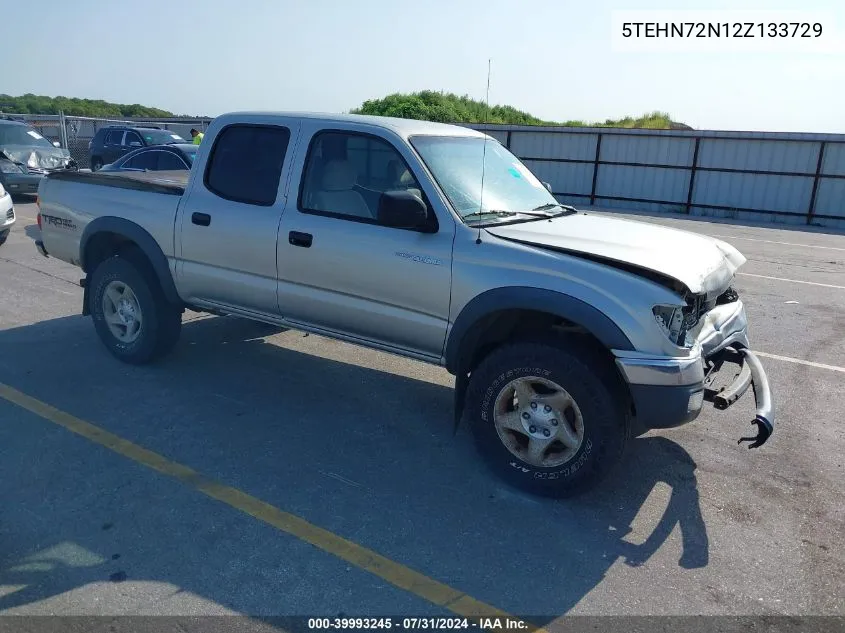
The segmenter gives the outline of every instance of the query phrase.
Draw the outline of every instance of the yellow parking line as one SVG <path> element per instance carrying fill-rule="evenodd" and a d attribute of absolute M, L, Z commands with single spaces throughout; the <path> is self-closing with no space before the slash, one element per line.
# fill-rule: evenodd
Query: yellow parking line
<path fill-rule="evenodd" d="M 512 616 L 388 558 L 260 500 L 242 491 L 211 480 L 190 468 L 179 464 L 4 384 L 0 382 L 0 397 L 47 420 L 129 459 L 170 477 L 208 496 L 306 542 L 421 598 L 461 616 L 472 617 L 488 617 L 517 620 Z M 540 631 L 536 627 L 527 624 L 525 631 Z"/>

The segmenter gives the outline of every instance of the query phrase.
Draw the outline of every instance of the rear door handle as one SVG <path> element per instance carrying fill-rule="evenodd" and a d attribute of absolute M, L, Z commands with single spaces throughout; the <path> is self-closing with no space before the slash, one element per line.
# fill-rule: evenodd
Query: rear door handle
<path fill-rule="evenodd" d="M 197 225 L 204 226 L 209 226 L 211 221 L 210 215 L 205 213 L 194 212 L 191 219 L 192 223 Z"/>
<path fill-rule="evenodd" d="M 313 237 L 311 234 L 294 231 L 289 232 L 289 242 L 291 245 L 309 248 L 312 244 Z"/>

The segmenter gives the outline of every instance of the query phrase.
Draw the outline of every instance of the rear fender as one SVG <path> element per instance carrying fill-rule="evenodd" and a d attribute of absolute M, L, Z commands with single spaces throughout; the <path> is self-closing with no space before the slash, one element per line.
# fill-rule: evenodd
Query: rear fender
<path fill-rule="evenodd" d="M 81 268 L 89 278 L 99 261 L 97 241 L 107 235 L 118 236 L 135 244 L 146 257 L 150 264 L 168 301 L 177 305 L 182 305 L 183 301 L 179 295 L 170 270 L 167 259 L 158 243 L 146 230 L 132 221 L 117 217 L 109 216 L 103 216 L 95 219 L 86 226 L 81 237 L 79 259 Z M 81 282 L 85 291 L 85 310 L 87 310 L 87 283 Z"/>

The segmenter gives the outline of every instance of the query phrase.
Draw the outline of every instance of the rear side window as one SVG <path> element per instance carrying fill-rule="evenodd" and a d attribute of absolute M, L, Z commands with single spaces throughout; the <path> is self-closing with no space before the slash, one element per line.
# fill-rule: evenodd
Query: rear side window
<path fill-rule="evenodd" d="M 124 132 L 123 130 L 112 130 L 107 133 L 107 135 L 105 143 L 111 145 L 121 145 L 123 140 Z"/>
<path fill-rule="evenodd" d="M 184 170 L 189 168 L 180 157 L 170 152 L 164 151 L 156 151 L 158 160 L 157 165 L 157 170 Z"/>
<path fill-rule="evenodd" d="M 205 175 L 205 185 L 212 192 L 224 199 L 261 206 L 272 206 L 275 202 L 290 135 L 290 129 L 278 126 L 237 124 L 225 127 L 217 137 L 211 152 Z"/>

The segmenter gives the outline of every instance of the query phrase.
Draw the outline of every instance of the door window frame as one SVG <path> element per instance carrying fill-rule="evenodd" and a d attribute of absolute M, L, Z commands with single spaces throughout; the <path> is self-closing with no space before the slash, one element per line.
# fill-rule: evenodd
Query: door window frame
<path fill-rule="evenodd" d="M 380 135 L 362 131 L 339 128 L 321 128 L 312 134 L 302 166 L 296 206 L 298 212 L 307 215 L 312 215 L 337 219 L 376 226 L 388 229 L 401 230 L 422 233 L 437 233 L 440 227 L 438 218 L 417 176 L 405 158 L 395 145 L 388 139 Z M 412 175 L 418 186 L 422 200 L 426 207 L 428 220 L 425 226 L 418 228 L 406 228 L 391 227 L 383 224 L 376 218 L 369 218 L 340 213 L 309 208 L 304 205 L 303 200 L 315 145 L 319 137 L 327 134 L 340 134 L 361 137 L 370 140 L 378 141 L 389 146 L 394 152 L 408 172 Z"/>

